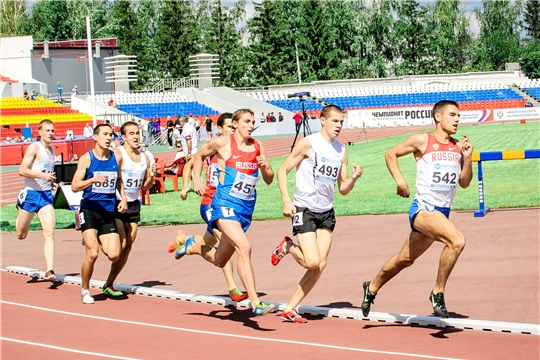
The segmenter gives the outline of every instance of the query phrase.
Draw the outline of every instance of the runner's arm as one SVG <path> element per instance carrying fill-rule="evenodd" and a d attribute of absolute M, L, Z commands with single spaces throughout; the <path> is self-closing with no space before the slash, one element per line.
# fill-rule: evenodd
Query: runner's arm
<path fill-rule="evenodd" d="M 311 151 L 311 143 L 305 138 L 303 138 L 295 145 L 291 153 L 287 157 L 278 170 L 278 185 L 282 196 L 282 200 L 284 205 L 283 210 L 283 215 L 291 218 L 296 211 L 289 194 L 288 187 L 288 181 L 287 177 L 288 173 L 300 163 L 304 159 L 310 155 Z"/>
<path fill-rule="evenodd" d="M 216 137 L 211 140 L 207 144 L 207 146 L 201 148 L 195 155 L 195 159 L 193 165 L 193 182 L 194 190 L 198 195 L 203 196 L 206 191 L 206 186 L 202 183 L 201 179 L 201 175 L 203 167 L 203 160 L 207 157 L 217 153 L 219 149 L 225 145 L 228 139 L 221 137 Z"/>
<path fill-rule="evenodd" d="M 44 173 L 31 170 L 32 163 L 33 163 L 38 153 L 39 149 L 39 145 L 36 143 L 29 145 L 26 150 L 25 155 L 21 163 L 19 171 L 19 175 L 28 178 L 40 178 L 45 180 L 49 182 L 53 182 L 56 180 L 55 173 Z"/>
<path fill-rule="evenodd" d="M 147 171 L 146 169 L 144 181 L 142 188 L 145 190 L 149 190 L 152 187 L 154 180 L 156 170 L 156 166 L 155 163 L 151 164 L 149 159 L 147 155 L 141 152 L 141 156 L 144 156 L 147 166 Z"/>
<path fill-rule="evenodd" d="M 346 151 L 345 152 L 339 175 L 338 176 L 338 186 L 340 194 L 347 195 L 353 188 L 357 180 L 362 176 L 363 172 L 363 168 L 358 165 L 353 165 L 351 178 L 348 177 L 348 172 L 347 168 L 348 160 L 348 155 Z"/>
<path fill-rule="evenodd" d="M 274 172 L 271 165 L 268 161 L 266 157 L 266 151 L 262 143 L 259 143 L 260 147 L 260 154 L 261 155 L 257 156 L 257 160 L 258 166 L 261 172 L 261 174 L 265 182 L 269 185 L 272 183 L 274 176 Z"/>
<path fill-rule="evenodd" d="M 463 188 L 467 188 L 471 181 L 473 176 L 472 167 L 472 154 L 474 147 L 470 141 L 467 135 L 463 135 L 463 138 L 458 142 L 458 146 L 459 146 L 462 152 L 462 165 L 459 181 L 459 185 Z"/>
<path fill-rule="evenodd" d="M 397 184 L 397 195 L 404 197 L 409 197 L 410 193 L 408 186 L 399 169 L 398 158 L 416 152 L 423 152 L 427 143 L 427 134 L 417 134 L 411 136 L 403 142 L 396 145 L 387 151 L 385 158 L 388 169 Z"/>
<path fill-rule="evenodd" d="M 90 155 L 86 152 L 79 160 L 77 165 L 77 169 L 74 175 L 72 180 L 71 187 L 73 192 L 83 191 L 94 183 L 103 182 L 107 180 L 107 176 L 103 175 L 84 180 L 87 170 L 90 165 Z"/>

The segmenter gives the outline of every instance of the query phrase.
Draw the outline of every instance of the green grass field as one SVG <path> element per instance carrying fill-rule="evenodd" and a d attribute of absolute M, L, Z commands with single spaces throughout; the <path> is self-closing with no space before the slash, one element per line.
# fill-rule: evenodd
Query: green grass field
<path fill-rule="evenodd" d="M 411 198 L 405 199 L 396 195 L 396 185 L 388 171 L 384 159 L 384 154 L 390 147 L 406 139 L 409 134 L 347 146 L 349 157 L 349 171 L 351 164 L 360 164 L 364 169 L 364 174 L 357 182 L 355 188 L 346 196 L 336 195 L 334 206 L 337 215 L 380 214 L 407 213 L 413 195 L 416 191 L 415 184 L 416 166 L 412 155 L 400 159 L 400 168 L 411 189 Z M 540 207 L 540 159 L 529 160 L 495 161 L 483 162 L 486 206 L 493 208 Z M 529 122 L 525 124 L 499 124 L 464 126 L 460 128 L 456 137 L 465 134 L 469 136 L 477 152 L 503 150 L 540 149 L 540 122 Z M 190 191 L 187 201 L 182 201 L 177 193 L 170 191 L 165 194 L 152 194 L 151 198 L 152 206 L 143 206 L 141 225 L 158 225 L 196 223 L 202 223 L 199 213 L 200 197 Z M 254 216 L 255 220 L 278 219 L 282 218 L 282 206 L 281 197 L 276 180 L 268 187 L 262 180 L 258 186 L 258 198 Z M 453 210 L 478 210 L 477 163 L 473 163 L 474 177 L 468 189 L 458 189 Z M 15 207 L 10 205 L 1 207 L 1 232 L 14 231 Z M 74 212 L 66 210 L 56 210 L 56 229 L 74 228 Z M 269 159 L 276 173 L 285 156 L 281 156 Z M 295 190 L 294 171 L 289 174 L 289 189 L 292 195 Z M 41 229 L 36 216 L 31 224 L 31 230 Z M 172 188 L 170 180 L 166 179 L 168 188 Z"/>

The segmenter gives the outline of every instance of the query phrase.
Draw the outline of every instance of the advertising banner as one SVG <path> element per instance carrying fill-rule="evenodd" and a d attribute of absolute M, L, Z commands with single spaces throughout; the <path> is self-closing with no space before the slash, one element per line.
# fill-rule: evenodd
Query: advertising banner
<path fill-rule="evenodd" d="M 494 120 L 498 121 L 509 120 L 525 120 L 540 119 L 540 108 L 536 107 L 537 108 L 523 108 L 501 109 L 497 109 L 493 110 L 494 114 Z"/>
<path fill-rule="evenodd" d="M 387 108 L 363 110 L 352 110 L 348 111 L 348 120 L 349 128 L 372 127 L 397 126 L 422 125 L 434 124 L 432 113 L 432 107 L 410 107 L 408 108 Z M 540 108 L 512 108 L 514 109 L 478 110 L 460 111 L 460 123 L 478 123 L 508 120 L 535 119 L 540 119 Z"/>

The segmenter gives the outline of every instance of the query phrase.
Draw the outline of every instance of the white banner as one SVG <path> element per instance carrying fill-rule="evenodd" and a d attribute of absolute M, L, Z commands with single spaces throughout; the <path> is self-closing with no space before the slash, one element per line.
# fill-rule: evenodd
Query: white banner
<path fill-rule="evenodd" d="M 364 126 L 369 127 L 399 126 L 422 125 L 434 124 L 432 113 L 432 107 L 416 107 L 414 108 L 387 108 L 364 110 L 352 110 L 348 111 L 348 120 L 349 128 L 359 128 Z M 493 121 L 494 115 L 494 111 L 487 109 L 489 110 L 482 110 L 460 111 L 460 123 L 476 123 Z M 524 110 L 528 109 L 506 109 L 505 111 Z"/>
<path fill-rule="evenodd" d="M 495 121 L 510 120 L 521 120 L 536 119 L 540 119 L 540 108 L 536 107 L 537 108 L 523 108 L 501 109 L 497 109 L 493 110 L 493 117 Z"/>

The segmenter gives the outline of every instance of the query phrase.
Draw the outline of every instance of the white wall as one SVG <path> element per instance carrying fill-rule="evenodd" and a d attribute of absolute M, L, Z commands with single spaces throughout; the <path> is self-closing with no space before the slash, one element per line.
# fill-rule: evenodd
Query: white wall
<path fill-rule="evenodd" d="M 0 38 L 0 74 L 11 78 L 20 82 L 28 82 L 32 80 L 32 73 L 31 58 L 33 46 L 33 40 L 32 36 L 21 36 L 19 37 L 4 37 Z"/>

